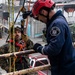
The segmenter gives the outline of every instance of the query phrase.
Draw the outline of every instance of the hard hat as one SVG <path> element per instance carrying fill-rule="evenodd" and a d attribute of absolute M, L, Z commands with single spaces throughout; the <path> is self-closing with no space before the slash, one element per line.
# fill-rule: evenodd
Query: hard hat
<path fill-rule="evenodd" d="M 21 25 L 14 25 L 15 31 L 21 31 Z"/>
<path fill-rule="evenodd" d="M 54 1 L 50 0 L 37 0 L 34 4 L 32 8 L 32 13 L 34 17 L 38 17 L 36 16 L 38 15 L 41 8 L 45 7 L 50 8 L 55 4 Z"/>
<path fill-rule="evenodd" d="M 16 31 L 20 31 L 21 33 L 21 26 L 19 25 L 14 25 L 15 32 Z M 11 33 L 13 33 L 13 27 L 11 27 Z"/>
<path fill-rule="evenodd" d="M 14 24 L 14 28 L 18 28 L 17 27 L 21 28 L 21 25 L 16 24 L 15 26 Z"/>

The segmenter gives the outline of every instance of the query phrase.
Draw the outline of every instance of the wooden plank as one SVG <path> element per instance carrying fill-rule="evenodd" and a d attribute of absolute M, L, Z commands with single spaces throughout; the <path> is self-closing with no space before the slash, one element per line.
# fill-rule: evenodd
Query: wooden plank
<path fill-rule="evenodd" d="M 5 75 L 20 75 L 24 74 L 31 73 L 35 72 L 39 70 L 46 70 L 51 68 L 49 64 L 48 65 L 38 66 L 39 67 L 30 68 L 26 69 L 13 72 L 8 73 Z"/>
<path fill-rule="evenodd" d="M 4 58 L 13 57 L 17 56 L 30 54 L 35 52 L 32 48 L 31 50 L 27 50 L 18 52 L 9 53 L 5 54 L 1 54 L 0 57 L 0 58 Z"/>

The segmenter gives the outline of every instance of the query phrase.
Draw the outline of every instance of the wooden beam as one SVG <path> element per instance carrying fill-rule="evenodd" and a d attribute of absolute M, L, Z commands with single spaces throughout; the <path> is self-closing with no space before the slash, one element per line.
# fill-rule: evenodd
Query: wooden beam
<path fill-rule="evenodd" d="M 32 50 L 28 50 L 17 52 L 10 53 L 4 54 L 0 54 L 0 58 L 5 58 L 18 56 L 22 55 L 26 55 L 31 53 L 35 53 L 35 51 L 31 49 Z"/>
<path fill-rule="evenodd" d="M 24 74 L 31 73 L 35 72 L 39 70 L 46 70 L 51 68 L 49 64 L 48 65 L 38 66 L 39 67 L 30 68 L 26 69 L 13 72 L 7 73 L 4 75 L 20 75 Z"/>

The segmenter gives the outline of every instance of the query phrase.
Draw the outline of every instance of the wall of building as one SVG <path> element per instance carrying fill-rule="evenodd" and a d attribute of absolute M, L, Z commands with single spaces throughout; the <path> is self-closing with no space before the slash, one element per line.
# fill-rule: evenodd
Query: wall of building
<path fill-rule="evenodd" d="M 28 25 L 29 26 L 29 28 L 27 28 L 28 29 L 27 32 L 29 34 L 29 37 L 35 38 L 35 37 L 40 37 L 42 35 L 42 30 L 43 30 L 43 28 L 45 27 L 45 24 L 41 23 L 41 22 L 37 21 L 32 18 L 30 18 L 30 20 L 29 20 L 28 24 L 30 24 Z M 75 12 L 73 13 L 73 16 L 72 13 L 67 13 L 65 10 L 64 11 L 62 7 L 58 7 L 56 10 L 62 10 L 63 13 L 69 23 L 72 23 L 75 22 L 74 19 L 75 19 Z M 18 14 L 19 10 L 21 6 L 15 6 L 15 9 L 14 10 L 16 11 L 14 13 L 16 17 L 16 14 Z M 1 11 L 8 11 L 8 6 L 5 5 L 5 7 L 2 8 L 2 9 L 0 9 Z M 63 1 L 72 1 L 72 0 L 54 0 L 56 2 L 60 1 L 63 2 Z M 17 21 L 20 21 L 20 20 L 17 20 Z M 25 6 L 27 8 L 28 6 L 27 7 Z M 2 15 L 0 14 L 2 16 Z M 15 4 L 16 4 L 16 3 Z M 72 16 L 71 15 L 72 15 Z M 21 19 L 21 18 L 20 19 Z M 29 33 L 30 33 L 30 34 Z"/>

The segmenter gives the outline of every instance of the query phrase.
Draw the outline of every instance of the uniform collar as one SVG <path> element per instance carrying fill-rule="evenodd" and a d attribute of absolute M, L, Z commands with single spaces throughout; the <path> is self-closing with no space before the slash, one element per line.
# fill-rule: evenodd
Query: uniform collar
<path fill-rule="evenodd" d="M 62 16 L 64 17 L 61 10 L 60 10 L 56 12 L 53 16 L 48 22 L 46 25 L 47 27 L 47 29 L 50 25 L 57 17 Z"/>

